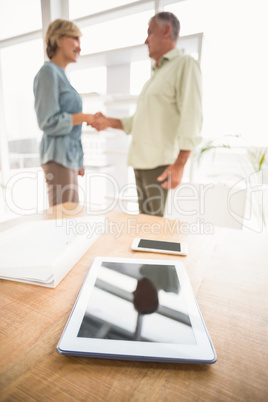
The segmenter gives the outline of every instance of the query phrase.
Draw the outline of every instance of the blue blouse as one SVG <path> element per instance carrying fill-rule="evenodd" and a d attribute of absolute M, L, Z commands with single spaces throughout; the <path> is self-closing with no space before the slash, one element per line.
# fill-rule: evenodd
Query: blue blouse
<path fill-rule="evenodd" d="M 39 127 L 43 132 L 43 136 L 40 145 L 40 153 L 41 165 L 51 161 L 56 162 L 70 169 L 77 170 L 83 167 L 83 153 L 81 141 L 81 124 L 73 126 L 72 121 L 72 114 L 74 114 L 82 112 L 82 101 L 80 96 L 76 90 L 72 87 L 63 69 L 54 63 L 50 61 L 45 62 L 35 77 L 33 87 L 35 99 L 35 108 Z"/>

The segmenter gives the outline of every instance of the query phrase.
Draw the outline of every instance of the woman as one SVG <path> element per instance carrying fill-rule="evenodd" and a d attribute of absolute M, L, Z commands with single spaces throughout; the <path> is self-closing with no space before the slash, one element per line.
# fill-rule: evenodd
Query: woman
<path fill-rule="evenodd" d="M 43 133 L 40 148 L 41 165 L 44 171 L 47 185 L 49 206 L 65 202 L 79 202 L 78 193 L 78 180 L 77 175 L 84 175 L 83 160 L 83 153 L 81 141 L 81 131 L 82 123 L 86 122 L 88 126 L 93 121 L 93 114 L 82 114 L 82 100 L 78 93 L 70 84 L 65 73 L 65 69 L 69 63 L 76 62 L 81 51 L 80 40 L 81 33 L 78 27 L 70 21 L 58 19 L 49 25 L 46 35 L 47 54 L 50 61 L 45 62 L 37 74 L 34 81 L 35 109 L 39 126 Z"/>

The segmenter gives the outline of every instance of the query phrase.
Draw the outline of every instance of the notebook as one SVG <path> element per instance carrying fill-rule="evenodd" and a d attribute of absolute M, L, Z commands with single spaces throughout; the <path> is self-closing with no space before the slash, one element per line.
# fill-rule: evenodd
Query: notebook
<path fill-rule="evenodd" d="M 55 288 L 66 275 L 96 240 L 104 229 L 104 216 L 87 216 L 89 217 L 67 219 L 47 220 L 31 222 L 26 222 L 6 230 L 0 233 L 0 278 L 10 280 L 29 283 L 37 285 Z"/>

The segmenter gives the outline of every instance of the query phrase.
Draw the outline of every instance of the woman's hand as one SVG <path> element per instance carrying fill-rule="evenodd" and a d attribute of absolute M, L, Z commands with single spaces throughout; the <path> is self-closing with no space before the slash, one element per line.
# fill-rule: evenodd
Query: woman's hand
<path fill-rule="evenodd" d="M 86 169 L 82 168 L 78 170 L 78 175 L 83 176 L 84 176 L 85 172 L 85 170 Z"/>
<path fill-rule="evenodd" d="M 85 118 L 85 123 L 86 121 L 87 125 L 92 125 L 94 121 L 94 115 L 92 114 L 84 114 Z"/>

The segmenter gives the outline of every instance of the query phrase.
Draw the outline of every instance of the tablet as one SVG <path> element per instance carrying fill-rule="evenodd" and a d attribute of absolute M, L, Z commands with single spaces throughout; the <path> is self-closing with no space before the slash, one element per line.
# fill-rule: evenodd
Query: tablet
<path fill-rule="evenodd" d="M 96 257 L 91 265 L 61 337 L 57 346 L 58 352 L 64 355 L 69 355 L 111 359 L 168 362 L 180 362 L 210 364 L 216 362 L 216 354 L 195 298 L 184 264 L 180 261 L 152 259 L 115 258 L 103 257 Z"/>

